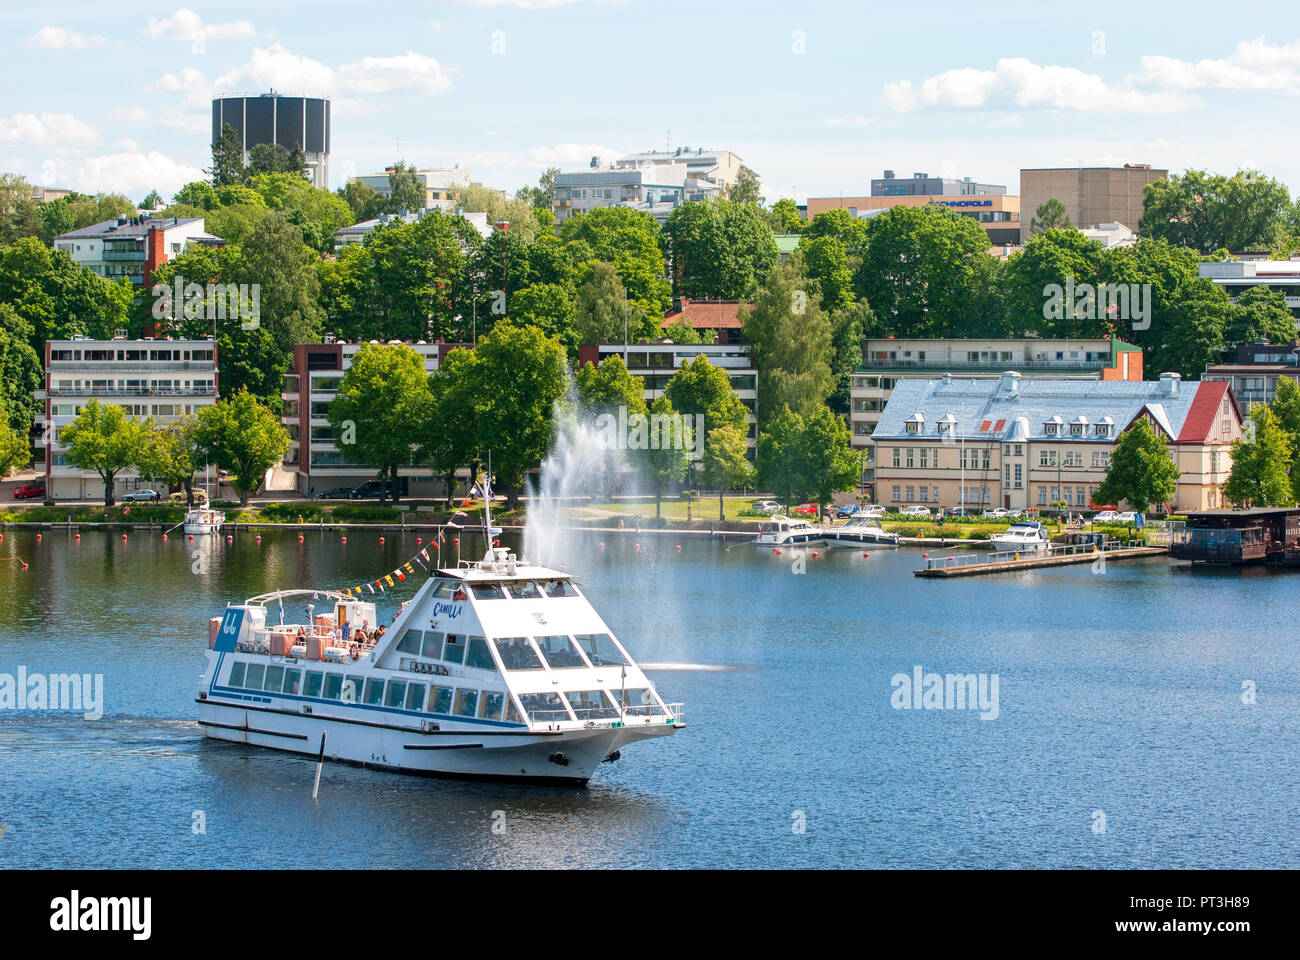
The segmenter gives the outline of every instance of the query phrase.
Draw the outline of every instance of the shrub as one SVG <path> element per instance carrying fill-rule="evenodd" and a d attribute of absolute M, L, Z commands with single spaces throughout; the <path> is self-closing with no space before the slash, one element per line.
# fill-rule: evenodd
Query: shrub
<path fill-rule="evenodd" d="M 283 503 L 266 505 L 261 510 L 261 518 L 267 522 L 286 523 L 297 523 L 301 517 L 302 522 L 317 522 L 323 520 L 325 515 L 324 509 L 320 504 L 303 502 L 305 503 Z"/>
<path fill-rule="evenodd" d="M 402 512 L 393 507 L 373 505 L 342 505 L 332 508 L 332 518 L 337 521 L 370 522 L 394 522 L 400 519 Z"/>

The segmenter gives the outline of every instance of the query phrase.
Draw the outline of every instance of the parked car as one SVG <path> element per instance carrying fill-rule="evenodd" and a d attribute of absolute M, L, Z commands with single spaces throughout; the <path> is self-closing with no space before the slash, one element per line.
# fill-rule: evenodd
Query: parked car
<path fill-rule="evenodd" d="M 1012 516 L 1012 512 L 1006 508 L 999 507 L 983 511 L 983 516 L 987 518 L 1006 518 Z"/>
<path fill-rule="evenodd" d="M 791 516 L 798 516 L 810 518 L 817 518 L 820 514 L 820 506 L 816 503 L 803 503 L 791 509 Z"/>
<path fill-rule="evenodd" d="M 1116 522 L 1121 523 L 1132 523 L 1134 524 L 1139 522 L 1139 514 L 1131 511 L 1119 513 L 1116 517 Z"/>
<path fill-rule="evenodd" d="M 143 488 L 123 495 L 121 499 L 125 502 L 156 502 L 161 500 L 161 494 L 154 490 L 147 488 Z"/>
<path fill-rule="evenodd" d="M 351 490 L 348 495 L 351 499 L 359 499 L 378 498 L 384 495 L 386 488 L 386 481 L 372 480 L 365 483 Z"/>
<path fill-rule="evenodd" d="M 932 516 L 930 508 L 918 505 L 910 505 L 904 507 L 899 511 L 901 516 L 910 517 L 928 517 Z"/>
<path fill-rule="evenodd" d="M 1093 515 L 1092 520 L 1095 523 L 1109 523 L 1120 522 L 1120 514 L 1113 510 L 1103 510 Z"/>
<path fill-rule="evenodd" d="M 770 514 L 777 513 L 780 509 L 780 504 L 772 500 L 756 500 L 751 502 L 751 510 Z"/>
<path fill-rule="evenodd" d="M 863 506 L 858 516 L 869 519 L 880 519 L 884 518 L 887 512 L 885 506 L 878 504 Z"/>
<path fill-rule="evenodd" d="M 168 502 L 187 503 L 188 499 L 184 490 L 182 489 L 171 494 L 168 498 Z M 193 490 L 193 498 L 196 503 L 206 503 L 208 498 L 206 492 L 198 487 Z"/>
<path fill-rule="evenodd" d="M 339 487 L 317 492 L 312 495 L 314 499 L 326 500 L 331 499 L 350 499 L 353 495 L 353 488 L 346 487 Z"/>
<path fill-rule="evenodd" d="M 858 516 L 862 514 L 863 508 L 859 503 L 845 504 L 836 510 L 835 516 L 841 519 Z"/>
<path fill-rule="evenodd" d="M 972 516 L 976 515 L 976 511 L 968 507 L 948 507 L 943 509 L 942 516 L 955 518 L 959 517 Z"/>
<path fill-rule="evenodd" d="M 13 497 L 16 499 L 44 499 L 46 495 L 46 489 L 43 483 L 31 483 L 18 486 L 13 491 Z"/>

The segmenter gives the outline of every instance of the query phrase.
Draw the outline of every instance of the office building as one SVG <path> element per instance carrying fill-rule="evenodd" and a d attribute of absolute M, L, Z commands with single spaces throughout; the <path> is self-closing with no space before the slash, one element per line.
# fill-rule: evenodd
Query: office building
<path fill-rule="evenodd" d="M 969 196 L 1006 195 L 1005 185 L 976 183 L 971 177 L 957 178 L 935 177 L 923 172 L 917 172 L 906 178 L 896 177 L 894 170 L 885 170 L 882 178 L 872 178 L 871 183 L 871 197 L 927 196 L 947 198 Z"/>
<path fill-rule="evenodd" d="M 451 212 L 456 208 L 456 192 L 472 184 L 472 169 L 457 166 L 452 168 L 420 169 L 414 172 L 424 187 L 425 197 L 424 208 Z M 388 176 L 396 169 L 388 166 L 382 173 L 362 175 L 350 178 L 348 182 L 355 182 L 369 187 L 385 197 L 391 197 L 392 187 Z"/>
<path fill-rule="evenodd" d="M 1119 222 L 1132 230 L 1137 230 L 1144 212 L 1144 189 L 1148 184 L 1168 178 L 1168 170 L 1152 168 L 1149 164 L 1126 164 L 1121 167 L 1032 168 L 1020 170 L 1020 187 L 1022 242 L 1028 239 L 1033 217 L 1041 205 L 1050 199 L 1061 201 L 1072 226 L 1082 228 L 1096 227 L 1102 224 Z"/>
<path fill-rule="evenodd" d="M 820 213 L 836 209 L 845 209 L 855 216 L 869 218 L 899 206 L 943 205 L 957 213 L 978 221 L 988 235 L 991 246 L 1020 243 L 1021 226 L 1020 222 L 1021 206 L 1019 197 L 1000 194 L 970 195 L 957 194 L 935 195 L 922 194 L 873 196 L 810 197 L 807 202 L 807 217 L 810 221 Z"/>

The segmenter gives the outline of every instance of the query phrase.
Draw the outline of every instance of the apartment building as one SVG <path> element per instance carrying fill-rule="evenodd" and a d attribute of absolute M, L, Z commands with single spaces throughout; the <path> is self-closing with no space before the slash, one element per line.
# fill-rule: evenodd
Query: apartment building
<path fill-rule="evenodd" d="M 1199 275 L 1208 278 L 1228 295 L 1229 299 L 1235 301 L 1240 294 L 1256 286 L 1263 286 L 1284 296 L 1288 307 L 1300 326 L 1300 260 L 1295 259 L 1280 261 L 1258 259 L 1249 260 L 1202 263 L 1198 266 Z"/>
<path fill-rule="evenodd" d="M 664 327 L 685 319 L 696 332 L 707 338 L 711 337 L 716 344 L 725 345 L 736 342 L 743 326 L 740 316 L 741 307 L 753 307 L 753 302 L 734 300 L 695 300 L 684 297 L 675 297 L 662 322 Z"/>
<path fill-rule="evenodd" d="M 1004 194 L 949 194 L 937 195 L 917 193 L 870 196 L 810 197 L 807 202 L 806 217 L 810 220 L 820 213 L 835 209 L 846 209 L 854 216 L 867 218 L 900 206 L 944 205 L 961 215 L 975 219 L 986 231 L 991 245 L 1019 244 L 1021 231 L 1021 198 Z"/>
<path fill-rule="evenodd" d="M 733 389 L 748 412 L 747 444 L 752 450 L 757 444 L 757 369 L 749 354 L 749 346 L 742 344 L 726 344 L 690 345 L 662 342 L 653 344 L 613 344 L 583 345 L 579 347 L 579 368 L 589 362 L 598 365 L 614 355 L 624 359 L 629 373 L 642 379 L 644 396 L 647 404 L 664 395 L 668 382 L 680 367 L 703 355 L 711 364 L 727 371 Z"/>
<path fill-rule="evenodd" d="M 1242 415 L 1226 382 L 1182 382 L 1178 373 L 1163 373 L 1158 381 L 1079 380 L 1027 377 L 1009 370 L 994 380 L 945 375 L 937 378 L 906 379 L 897 385 L 873 435 L 877 464 L 876 501 L 892 506 L 913 504 L 982 508 L 1043 509 L 1060 500 L 1074 509 L 1092 509 L 1120 435 L 1142 417 L 1165 439 L 1181 475 L 1173 502 L 1164 506 L 1173 511 L 1216 509 L 1225 505 L 1221 491 L 1231 469 L 1231 444 L 1241 435 Z"/>
<path fill-rule="evenodd" d="M 377 228 L 392 223 L 414 223 L 432 211 L 427 210 L 395 214 L 382 214 L 376 218 L 347 226 L 335 231 L 332 236 L 337 250 L 350 244 L 363 242 L 370 233 Z M 458 210 L 453 214 L 467 220 L 485 240 L 491 233 L 494 226 L 488 223 L 487 214 L 483 212 L 466 213 Z"/>
<path fill-rule="evenodd" d="M 44 401 L 43 419 L 35 423 L 36 470 L 44 473 L 47 496 L 62 500 L 103 499 L 103 484 L 96 472 L 82 470 L 67 463 L 61 435 L 90 399 L 123 407 L 131 418 L 169 422 L 217 402 L 218 375 L 217 346 L 213 340 L 115 339 L 106 341 L 81 338 L 63 341 L 48 341 L 45 346 L 45 380 L 35 399 Z M 143 485 L 166 492 L 160 484 L 142 482 L 134 468 L 120 473 L 115 484 L 118 496 Z"/>
<path fill-rule="evenodd" d="M 931 176 L 924 172 L 917 172 L 906 178 L 897 177 L 893 170 L 885 169 L 882 178 L 872 178 L 871 183 L 871 197 L 908 196 L 922 196 L 939 197 L 1001 195 L 1006 194 L 1006 186 L 975 182 L 971 177 L 955 178 Z"/>
<path fill-rule="evenodd" d="M 741 159 L 731 151 L 682 146 L 670 150 L 660 151 L 652 150 L 629 154 L 616 161 L 615 166 L 619 168 L 637 168 L 649 164 L 680 164 L 685 166 L 688 179 L 707 181 L 723 187 L 736 184 L 743 166 Z"/>
<path fill-rule="evenodd" d="M 154 271 L 172 258 L 188 251 L 192 245 L 224 246 L 224 240 L 205 232 L 205 218 L 156 218 L 144 214 L 131 218 L 121 216 L 56 236 L 53 248 L 68 253 L 74 261 L 101 276 L 110 279 L 125 277 L 138 288 L 150 283 Z"/>
<path fill-rule="evenodd" d="M 414 171 L 423 185 L 425 193 L 424 208 L 450 212 L 455 209 L 456 201 L 455 196 L 457 189 L 469 186 L 472 182 L 472 168 L 456 166 L 451 168 L 431 168 Z M 380 173 L 360 175 L 349 178 L 349 182 L 362 184 L 369 187 L 385 197 L 391 197 L 392 191 L 389 176 L 396 168 L 389 167 Z"/>
<path fill-rule="evenodd" d="M 1235 363 L 1209 364 L 1206 368 L 1202 380 L 1228 383 L 1238 403 L 1247 414 L 1254 405 L 1272 403 L 1279 378 L 1288 378 L 1300 384 L 1300 341 L 1293 341 L 1289 344 L 1273 345 L 1264 340 L 1259 340 L 1254 343 L 1239 346 Z"/>
<path fill-rule="evenodd" d="M 328 406 L 337 395 L 342 379 L 363 344 L 343 341 L 324 342 L 294 346 L 292 371 L 284 375 L 282 420 L 291 442 L 283 460 L 284 469 L 290 473 L 299 492 L 308 495 L 343 487 L 353 488 L 376 477 L 375 467 L 359 464 L 338 440 L 327 418 Z M 399 467 L 399 481 L 404 495 L 433 497 L 442 493 L 441 478 L 432 476 L 427 466 Z M 451 350 L 468 344 L 417 341 L 404 343 L 423 357 L 426 371 L 432 373 L 439 369 L 443 359 Z"/>
<path fill-rule="evenodd" d="M 620 205 L 638 205 L 651 212 L 667 213 L 685 201 L 687 196 L 687 165 L 683 163 L 645 163 L 637 166 L 601 167 L 594 156 L 591 166 L 585 170 L 559 173 L 556 178 L 553 206 L 557 226 L 575 214 L 588 212 L 596 208 Z"/>
<path fill-rule="evenodd" d="M 1023 214 L 1021 243 L 1028 239 L 1033 216 L 1040 206 L 1051 198 L 1062 203 L 1072 225 L 1080 228 L 1097 227 L 1103 224 L 1118 222 L 1136 231 L 1144 212 L 1144 186 L 1168 178 L 1168 170 L 1152 168 L 1149 163 L 1129 163 L 1119 167 L 1034 168 L 1021 170 L 1019 192 Z"/>

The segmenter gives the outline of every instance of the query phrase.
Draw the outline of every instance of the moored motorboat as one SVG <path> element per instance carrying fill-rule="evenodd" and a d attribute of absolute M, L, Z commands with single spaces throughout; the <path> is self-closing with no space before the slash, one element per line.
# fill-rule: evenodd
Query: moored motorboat
<path fill-rule="evenodd" d="M 899 536 L 896 532 L 884 530 L 877 519 L 859 516 L 852 518 L 843 524 L 829 527 L 825 530 L 825 540 L 828 547 L 852 548 L 866 546 L 899 546 Z"/>
<path fill-rule="evenodd" d="M 759 547 L 804 546 L 821 544 L 825 542 L 825 532 L 823 528 L 812 524 L 805 520 L 781 515 L 777 515 L 760 525 L 759 532 L 754 544 Z"/>
<path fill-rule="evenodd" d="M 1047 550 L 1050 545 L 1050 539 L 1046 528 L 1040 523 L 1033 521 L 1024 521 L 1011 524 L 1003 533 L 994 535 L 989 539 L 996 552 L 1039 552 Z"/>
<path fill-rule="evenodd" d="M 186 511 L 184 525 L 184 533 L 192 535 L 213 535 L 219 533 L 226 519 L 224 512 L 204 507 L 198 507 Z"/>

